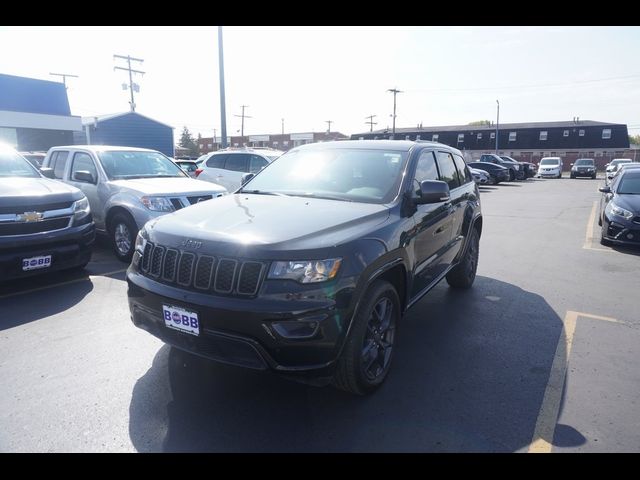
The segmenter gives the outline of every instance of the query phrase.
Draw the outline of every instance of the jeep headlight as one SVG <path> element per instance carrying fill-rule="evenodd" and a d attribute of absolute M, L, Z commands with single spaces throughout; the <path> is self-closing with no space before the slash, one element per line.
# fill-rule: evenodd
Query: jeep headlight
<path fill-rule="evenodd" d="M 135 251 L 139 252 L 142 255 L 146 246 L 147 240 L 147 233 L 144 227 L 140 229 L 137 235 L 135 242 Z"/>
<path fill-rule="evenodd" d="M 85 196 L 82 199 L 75 201 L 73 205 L 74 213 L 74 221 L 78 221 L 81 220 L 90 214 L 90 208 L 88 200 Z"/>
<path fill-rule="evenodd" d="M 268 275 L 269 279 L 288 279 L 296 281 L 300 283 L 314 283 L 326 281 L 335 278 L 342 262 L 342 258 L 333 258 L 335 259 L 315 260 L 287 261 L 279 261 L 273 262 Z"/>
<path fill-rule="evenodd" d="M 610 203 L 610 212 L 615 215 L 625 218 L 626 220 L 630 220 L 633 218 L 634 214 L 630 211 L 623 208 L 613 203 Z"/>
<path fill-rule="evenodd" d="M 143 196 L 140 200 L 143 205 L 148 209 L 152 211 L 167 212 L 172 212 L 176 210 L 173 205 L 168 198 L 164 197 L 154 196 Z"/>

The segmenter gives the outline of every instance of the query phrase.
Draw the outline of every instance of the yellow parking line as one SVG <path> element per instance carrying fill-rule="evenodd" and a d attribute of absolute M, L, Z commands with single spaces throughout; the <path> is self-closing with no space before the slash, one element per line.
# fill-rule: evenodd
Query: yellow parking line
<path fill-rule="evenodd" d="M 566 372 L 578 317 L 583 317 L 616 323 L 625 324 L 619 320 L 609 317 L 572 311 L 567 311 L 563 323 L 564 339 L 562 333 L 558 342 L 549 377 L 540 409 L 531 443 L 528 449 L 528 453 L 550 453 L 552 449 L 552 443 L 559 412 L 566 375 Z"/>
<path fill-rule="evenodd" d="M 35 288 L 7 294 L 0 295 L 0 299 L 18 296 L 26 294 L 40 291 L 56 287 L 80 282 L 98 277 L 104 277 L 127 271 L 126 268 L 100 274 L 85 276 L 75 279 Z"/>
<path fill-rule="evenodd" d="M 593 233 L 595 221 L 597 204 L 597 201 L 594 201 L 587 226 L 587 229 L 585 235 L 585 242 L 582 248 L 589 249 L 593 249 Z"/>

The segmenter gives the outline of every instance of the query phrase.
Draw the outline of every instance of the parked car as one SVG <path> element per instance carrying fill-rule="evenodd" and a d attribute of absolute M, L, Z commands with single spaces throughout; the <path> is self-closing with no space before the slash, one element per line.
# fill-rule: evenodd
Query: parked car
<path fill-rule="evenodd" d="M 518 176 L 519 166 L 510 162 L 503 160 L 500 156 L 493 154 L 484 154 L 480 156 L 479 162 L 496 164 L 504 167 L 508 168 L 509 172 L 509 181 L 514 181 Z"/>
<path fill-rule="evenodd" d="M 44 159 L 46 155 L 46 152 L 18 152 L 22 157 L 26 159 L 36 168 L 40 168 Z"/>
<path fill-rule="evenodd" d="M 529 162 L 519 162 L 524 166 L 525 174 L 525 178 L 531 178 L 536 176 L 538 167 L 535 163 Z"/>
<path fill-rule="evenodd" d="M 196 161 L 190 160 L 174 160 L 174 164 L 175 162 L 184 172 L 192 178 L 196 178 L 197 175 L 196 172 L 198 168 Z"/>
<path fill-rule="evenodd" d="M 640 168 L 623 168 L 613 179 L 610 185 L 599 188 L 599 191 L 603 193 L 600 203 L 599 225 L 601 226 L 601 241 L 602 245 L 615 244 L 640 245 Z"/>
<path fill-rule="evenodd" d="M 256 173 L 280 156 L 282 152 L 276 150 L 266 149 L 255 149 L 243 148 L 241 149 L 229 149 L 212 152 L 203 160 L 200 165 L 201 172 L 196 175 L 198 179 L 217 183 L 223 186 L 230 192 L 237 190 L 240 187 L 243 174 L 248 173 Z"/>
<path fill-rule="evenodd" d="M 574 179 L 578 177 L 589 177 L 596 180 L 597 170 L 594 159 L 590 158 L 580 158 L 575 161 L 571 166 L 570 178 Z"/>
<path fill-rule="evenodd" d="M 500 165 L 487 162 L 472 162 L 468 163 L 469 167 L 486 171 L 490 175 L 491 183 L 495 185 L 503 181 L 508 181 L 510 177 L 510 170 L 506 167 Z"/>
<path fill-rule="evenodd" d="M 183 208 L 196 203 L 225 195 L 227 191 L 221 186 L 191 179 L 166 156 L 154 150 L 128 147 L 74 145 L 54 147 L 49 150 L 43 164 L 42 172 L 51 178 L 55 178 L 81 189 L 89 200 L 98 232 L 108 234 L 116 255 L 121 261 L 129 262 L 133 254 L 136 235 L 139 228 L 151 219 Z"/>
<path fill-rule="evenodd" d="M 480 169 L 475 169 L 470 167 L 469 169 L 476 184 L 484 184 L 491 183 L 491 179 L 489 174 L 485 171 Z"/>
<path fill-rule="evenodd" d="M 91 259 L 91 245 L 95 239 L 95 228 L 87 198 L 79 189 L 44 177 L 33 165 L 8 146 L 0 145 L 0 282 L 7 280 L 49 272 L 75 268 L 84 268 Z"/>
<path fill-rule="evenodd" d="M 387 376 L 395 347 L 396 326 L 404 313 L 443 278 L 454 288 L 469 288 L 474 283 L 482 224 L 479 192 L 459 151 L 443 144 L 390 140 L 355 140 L 304 145 L 290 150 L 253 177 L 236 193 L 150 221 L 137 235 L 135 256 L 127 272 L 129 306 L 134 324 L 176 347 L 210 359 L 260 370 L 268 370 L 321 385 L 330 382 L 351 393 L 366 394 L 378 388 Z"/>
<path fill-rule="evenodd" d="M 545 157 L 541 159 L 538 170 L 537 176 L 543 178 L 549 177 L 552 178 L 562 178 L 563 162 L 560 157 Z"/>
<path fill-rule="evenodd" d="M 618 169 L 621 164 L 630 163 L 633 161 L 630 159 L 622 158 L 618 158 L 611 161 L 611 162 L 605 165 L 605 183 L 607 184 L 613 177 L 616 173 Z"/>
<path fill-rule="evenodd" d="M 517 169 L 516 174 L 516 179 L 520 180 L 524 180 L 526 179 L 525 168 L 523 164 L 508 156 L 500 156 L 500 158 L 504 161 L 513 165 Z"/>

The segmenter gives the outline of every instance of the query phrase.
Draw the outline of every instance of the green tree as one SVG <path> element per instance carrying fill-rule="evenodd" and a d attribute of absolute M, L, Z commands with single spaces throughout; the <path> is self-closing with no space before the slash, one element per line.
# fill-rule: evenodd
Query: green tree
<path fill-rule="evenodd" d="M 197 156 L 199 152 L 197 143 L 187 127 L 184 126 L 179 142 L 179 146 L 189 149 L 189 155 Z"/>
<path fill-rule="evenodd" d="M 632 144 L 640 144 L 640 134 L 636 135 L 629 135 L 629 143 Z"/>
<path fill-rule="evenodd" d="M 477 121 L 471 122 L 467 125 L 474 126 L 489 126 L 491 125 L 491 121 L 489 120 L 481 120 Z"/>

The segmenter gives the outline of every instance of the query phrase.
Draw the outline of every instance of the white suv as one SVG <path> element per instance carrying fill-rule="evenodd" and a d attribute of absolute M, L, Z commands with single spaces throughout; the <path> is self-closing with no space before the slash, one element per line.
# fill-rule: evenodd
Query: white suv
<path fill-rule="evenodd" d="M 546 177 L 557 178 L 562 178 L 563 163 L 561 157 L 545 157 L 540 160 L 537 176 L 542 178 Z"/>
<path fill-rule="evenodd" d="M 201 171 L 197 175 L 198 180 L 204 180 L 224 186 L 230 192 L 237 190 L 241 185 L 241 178 L 246 173 L 256 173 L 280 156 L 283 152 L 277 150 L 267 149 L 254 149 L 247 148 L 243 149 L 230 149 L 213 152 L 198 159 Z"/>

